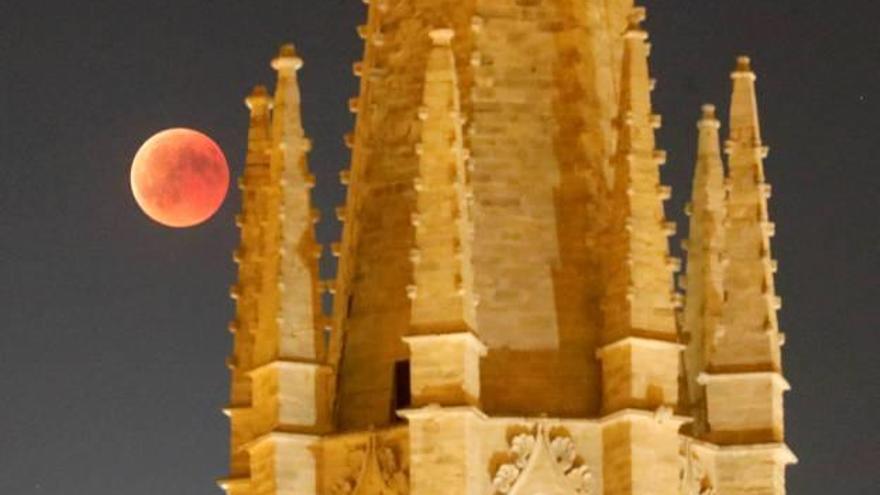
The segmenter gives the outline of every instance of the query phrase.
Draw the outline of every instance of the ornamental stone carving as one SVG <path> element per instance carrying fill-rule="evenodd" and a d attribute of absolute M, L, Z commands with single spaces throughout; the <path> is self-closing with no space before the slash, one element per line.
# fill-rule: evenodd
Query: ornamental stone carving
<path fill-rule="evenodd" d="M 592 469 L 578 456 L 573 439 L 563 428 L 552 428 L 546 425 L 540 424 L 532 427 L 522 427 L 513 432 L 509 441 L 510 448 L 504 456 L 505 460 L 495 470 L 492 484 L 493 494 L 522 495 L 534 493 L 536 489 L 548 495 L 594 494 Z"/>
<path fill-rule="evenodd" d="M 348 461 L 348 472 L 331 487 L 331 494 L 336 495 L 409 495 L 409 481 L 407 471 L 400 458 L 398 450 L 392 445 L 381 444 L 376 435 L 371 435 L 367 442 L 349 452 Z"/>

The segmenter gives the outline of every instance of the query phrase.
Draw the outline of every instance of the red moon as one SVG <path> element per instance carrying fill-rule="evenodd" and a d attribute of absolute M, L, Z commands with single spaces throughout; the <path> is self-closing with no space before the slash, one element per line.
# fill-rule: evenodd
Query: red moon
<path fill-rule="evenodd" d="M 131 186 L 136 201 L 148 217 L 165 226 L 181 228 L 196 225 L 210 218 L 219 208 L 226 196 L 229 184 L 229 171 L 227 161 L 220 147 L 206 135 L 190 129 L 175 128 L 159 132 L 147 140 L 136 153 L 131 170 Z"/>

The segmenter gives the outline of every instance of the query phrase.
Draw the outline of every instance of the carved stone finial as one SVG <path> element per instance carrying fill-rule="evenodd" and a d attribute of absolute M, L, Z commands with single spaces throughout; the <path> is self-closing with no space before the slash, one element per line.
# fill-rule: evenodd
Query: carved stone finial
<path fill-rule="evenodd" d="M 702 118 L 705 120 L 714 120 L 716 117 L 716 108 L 714 104 L 705 104 L 701 106 L 702 114 Z"/>
<path fill-rule="evenodd" d="M 303 64 L 303 60 L 298 56 L 294 44 L 288 42 L 280 47 L 278 56 L 272 60 L 271 66 L 276 70 L 289 69 L 297 70 L 301 68 Z"/>
<path fill-rule="evenodd" d="M 752 70 L 750 57 L 742 55 L 744 56 L 738 56 L 736 60 L 736 67 L 732 74 L 732 78 L 748 78 L 755 81 L 756 77 L 755 72 Z"/>
<path fill-rule="evenodd" d="M 268 91 L 266 87 L 262 85 L 255 85 L 250 94 L 245 98 L 245 103 L 248 108 L 253 109 L 257 105 L 262 103 L 266 103 L 270 98 Z"/>
<path fill-rule="evenodd" d="M 720 122 L 717 118 L 715 105 L 711 104 L 704 104 L 701 108 L 701 117 L 697 124 L 698 129 L 713 128 L 717 129 L 720 128 Z"/>

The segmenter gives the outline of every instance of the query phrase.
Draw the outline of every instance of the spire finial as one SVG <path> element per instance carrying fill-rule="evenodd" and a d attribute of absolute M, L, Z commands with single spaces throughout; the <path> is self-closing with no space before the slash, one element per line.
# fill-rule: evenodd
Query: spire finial
<path fill-rule="evenodd" d="M 269 94 L 267 88 L 263 85 L 255 85 L 251 92 L 245 99 L 245 103 L 248 108 L 253 109 L 257 105 L 266 102 L 270 99 Z"/>
<path fill-rule="evenodd" d="M 290 69 L 297 70 L 302 67 L 303 63 L 302 59 L 298 56 L 294 43 L 286 43 L 281 46 L 277 57 L 271 61 L 271 66 L 276 70 Z"/>
<path fill-rule="evenodd" d="M 736 68 L 731 74 L 733 85 L 733 90 L 730 109 L 730 141 L 740 143 L 751 148 L 760 146 L 761 140 L 759 118 L 755 86 L 756 75 L 752 70 L 749 57 L 741 56 L 737 58 Z"/>
<path fill-rule="evenodd" d="M 701 106 L 702 113 L 701 118 L 698 123 L 698 128 L 702 128 L 708 126 L 716 128 L 720 128 L 720 123 L 716 115 L 716 105 L 708 103 Z"/>
<path fill-rule="evenodd" d="M 755 81 L 756 76 L 752 69 L 751 64 L 751 60 L 749 56 L 742 55 L 737 57 L 736 62 L 736 67 L 734 71 L 731 75 L 732 78 L 750 78 Z"/>
<path fill-rule="evenodd" d="M 702 120 L 716 119 L 715 111 L 716 113 L 716 105 L 708 103 L 701 106 L 702 114 Z"/>

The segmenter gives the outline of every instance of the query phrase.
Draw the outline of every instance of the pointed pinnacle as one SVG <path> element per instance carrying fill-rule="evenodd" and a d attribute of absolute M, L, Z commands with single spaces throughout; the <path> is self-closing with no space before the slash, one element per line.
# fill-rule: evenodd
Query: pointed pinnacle
<path fill-rule="evenodd" d="M 742 56 L 737 58 L 737 66 L 735 71 L 730 74 L 733 82 L 733 87 L 731 100 L 729 132 L 731 141 L 739 142 L 751 147 L 760 146 L 761 140 L 759 116 L 755 86 L 756 76 L 751 67 L 749 57 Z"/>

